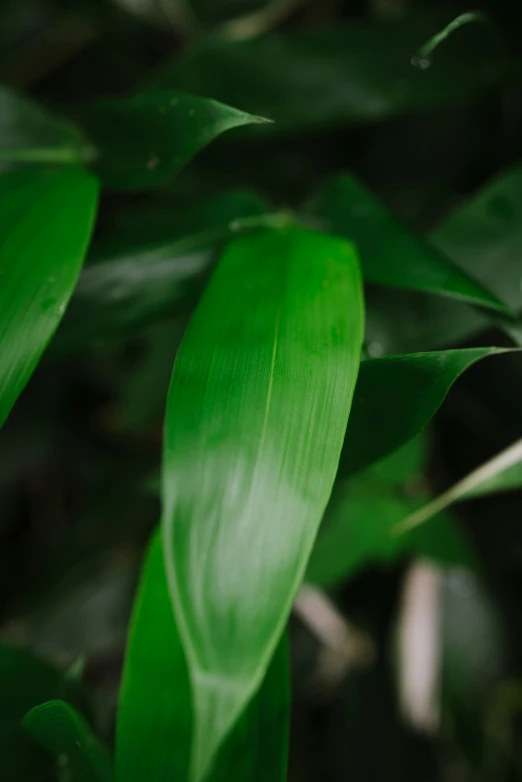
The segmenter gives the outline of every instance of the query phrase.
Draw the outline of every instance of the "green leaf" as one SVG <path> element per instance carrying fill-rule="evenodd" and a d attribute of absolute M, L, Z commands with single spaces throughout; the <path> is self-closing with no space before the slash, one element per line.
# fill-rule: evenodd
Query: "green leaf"
<path fill-rule="evenodd" d="M 66 758 L 66 767 L 71 770 L 73 782 L 109 782 L 113 779 L 112 764 L 108 751 L 94 735 L 85 719 L 70 705 L 62 700 L 52 700 L 31 709 L 24 717 L 23 724 L 26 730 L 45 748 L 49 750 L 57 757 Z"/>
<path fill-rule="evenodd" d="M 93 177 L 81 169 L 71 168 L 55 173 L 28 171 L 7 175 L 0 180 L 0 272 L 2 284 L 0 291 L 0 308 L 3 312 L 0 333 L 0 425 L 4 420 L 29 378 L 63 314 L 75 285 L 87 248 L 93 224 L 97 197 L 97 183 Z"/>
<path fill-rule="evenodd" d="M 319 216 L 324 222 L 323 228 L 339 235 L 349 237 L 360 253 L 363 275 L 366 281 L 399 288 L 422 291 L 455 298 L 505 313 L 511 314 L 506 305 L 479 283 L 453 263 L 443 254 L 428 242 L 417 237 L 397 220 L 376 198 L 353 177 L 339 176 L 328 181 L 320 190 L 308 207 L 311 214 Z"/>
<path fill-rule="evenodd" d="M 345 475 L 355 472 L 391 453 L 421 431 L 439 408 L 452 385 L 464 371 L 477 361 L 485 357 L 505 352 L 498 348 L 477 348 L 412 354 L 362 361 L 339 467 L 340 474 Z"/>
<path fill-rule="evenodd" d="M 160 214 L 158 209 L 154 210 L 155 223 L 144 226 L 138 223 L 123 227 L 113 236 L 92 246 L 90 254 L 91 263 L 83 269 L 62 325 L 51 348 L 56 352 L 62 353 L 76 350 L 95 338 L 130 330 L 193 306 L 200 294 L 220 246 L 229 238 L 235 235 L 235 222 L 268 211 L 264 201 L 251 192 L 234 191 L 198 202 L 182 209 L 171 206 Z"/>
<path fill-rule="evenodd" d="M 0 645 L 0 749 L 2 776 L 10 782 L 25 782 L 29 779 L 39 780 L 41 775 L 49 768 L 48 759 L 33 742 L 21 727 L 21 720 L 28 710 L 45 701 L 54 698 L 66 698 L 80 707 L 83 703 L 78 686 L 59 671 L 35 658 L 25 651 Z"/>
<path fill-rule="evenodd" d="M 405 517 L 395 528 L 395 533 L 402 533 L 414 529 L 456 502 L 474 497 L 520 487 L 522 472 L 522 439 L 518 441 L 472 472 L 449 489 L 427 504 Z"/>
<path fill-rule="evenodd" d="M 422 502 L 417 496 L 408 494 L 407 482 L 422 477 L 423 463 L 417 464 L 415 470 L 403 476 L 404 463 L 411 467 L 411 460 L 420 456 L 417 442 L 413 441 L 371 468 L 336 486 L 326 511 L 320 533 L 309 562 L 306 580 L 324 588 L 334 587 L 341 581 L 351 577 L 363 567 L 378 561 L 393 562 L 402 557 L 414 554 L 444 564 L 463 565 L 469 568 L 475 566 L 475 558 L 462 534 L 449 516 L 442 516 L 408 535 L 400 536 L 391 533 L 395 525 Z"/>
<path fill-rule="evenodd" d="M 431 243 L 455 263 L 463 272 L 467 272 L 516 312 L 522 313 L 522 295 L 520 267 L 520 249 L 522 245 L 522 166 L 518 166 L 495 178 L 454 211 L 430 237 Z M 367 298 L 367 341 L 376 355 L 430 350 L 453 344 L 469 338 L 491 325 L 483 315 L 469 307 L 423 295 L 416 295 L 398 291 L 376 289 L 369 291 Z M 503 322 L 502 326 L 509 334 L 512 330 Z"/>
<path fill-rule="evenodd" d="M 205 95 L 274 120 L 275 124 L 266 130 L 277 133 L 336 125 L 350 122 L 373 121 L 411 111 L 469 100 L 501 79 L 505 65 L 498 47 L 489 43 L 471 50 L 460 38 L 459 47 L 445 46 L 437 53 L 437 65 L 423 72 L 411 65 L 411 56 L 439 27 L 438 19 L 421 15 L 410 15 L 390 23 L 365 22 L 324 30 L 309 30 L 297 33 L 265 35 L 254 40 L 233 42 L 216 36 L 203 39 L 184 54 L 162 68 L 151 80 L 157 86 L 182 89 L 195 94 Z M 482 31 L 470 31 L 467 35 L 472 39 Z"/>
<path fill-rule="evenodd" d="M 195 717 L 191 780 L 203 779 L 217 750 L 260 683 L 285 624 L 333 484 L 358 369 L 362 334 L 363 308 L 358 261 L 351 245 L 339 239 L 290 226 L 246 235 L 229 244 L 198 307 L 178 353 L 168 398 L 162 481 L 163 503 L 163 534 L 169 585 L 190 671 L 194 695 Z"/>
<path fill-rule="evenodd" d="M 121 691 L 117 727 L 116 760 L 117 782 L 169 782 L 188 779 L 192 721 L 192 703 L 188 670 L 179 633 L 174 618 L 165 575 L 160 535 L 156 534 L 151 543 L 144 568 L 140 590 L 135 604 L 129 637 Z M 286 775 L 286 761 L 289 715 L 288 670 L 286 646 L 284 640 L 278 647 L 263 684 L 223 747 L 208 782 L 284 782 Z"/>
<path fill-rule="evenodd" d="M 92 157 L 92 150 L 77 128 L 64 120 L 53 115 L 39 105 L 20 94 L 6 87 L 0 87 L 0 168 L 5 169 L 9 164 L 20 163 L 59 163 L 63 164 L 80 163 Z"/>
<path fill-rule="evenodd" d="M 215 101 L 172 90 L 152 90 L 127 98 L 100 101 L 92 106 L 84 121 L 85 128 L 97 146 L 99 154 L 97 169 L 106 186 L 120 189 L 152 187 L 167 181 L 175 174 L 198 152 L 218 136 L 232 128 L 253 123 L 263 123 L 268 121 L 260 117 L 253 116 Z"/>

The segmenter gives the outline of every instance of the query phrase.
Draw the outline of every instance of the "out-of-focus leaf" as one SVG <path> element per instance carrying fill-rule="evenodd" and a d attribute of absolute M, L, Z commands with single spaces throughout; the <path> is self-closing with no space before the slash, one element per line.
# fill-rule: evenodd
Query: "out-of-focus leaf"
<path fill-rule="evenodd" d="M 97 169 L 106 186 L 122 189 L 151 187 L 165 182 L 181 169 L 192 157 L 219 135 L 232 128 L 254 123 L 267 122 L 263 118 L 257 117 L 218 102 L 173 90 L 151 90 L 128 98 L 100 101 L 91 108 L 84 121 L 84 126 L 98 148 Z"/>
<path fill-rule="evenodd" d="M 431 243 L 463 270 L 471 275 L 517 312 L 522 312 L 522 294 L 520 264 L 522 239 L 522 166 L 518 166 L 487 183 L 476 195 L 455 210 L 430 236 Z M 468 338 L 491 325 L 482 314 L 464 305 L 427 296 L 375 288 L 367 296 L 367 340 L 374 355 L 381 355 L 439 348 Z M 510 334 L 511 328 L 503 322 L 502 327 Z"/>
<path fill-rule="evenodd" d="M 280 229 L 269 229 L 237 238 L 226 250 L 195 313 L 176 360 L 167 407 L 162 481 L 164 542 L 169 586 L 191 674 L 195 707 L 195 718 L 191 778 L 196 782 L 204 776 L 221 743 L 260 684 L 287 618 L 333 484 L 359 364 L 363 322 L 363 309 L 358 260 L 351 245 L 342 240 L 289 225 Z"/>
<path fill-rule="evenodd" d="M 517 312 L 522 312 L 522 295 L 520 262 L 522 243 L 522 166 L 518 166 L 491 181 L 466 203 L 455 211 L 431 236 L 432 242 L 461 268 L 469 273 Z"/>
<path fill-rule="evenodd" d="M 170 782 L 175 779 L 187 780 L 189 767 L 192 724 L 192 703 L 188 670 L 167 587 L 160 537 L 157 533 L 151 542 L 135 607 L 129 638 L 119 708 L 116 749 L 116 782 Z M 207 782 L 285 782 L 289 711 L 288 668 L 285 640 L 279 644 L 262 686 L 225 744 Z"/>
<path fill-rule="evenodd" d="M 28 710 L 45 701 L 55 698 L 65 698 L 78 705 L 82 703 L 77 685 L 52 667 L 40 661 L 25 651 L 0 645 L 0 750 L 2 775 L 11 782 L 25 782 L 29 779 L 39 782 L 48 778 L 50 762 L 48 758 L 33 742 L 21 727 L 21 720 Z"/>
<path fill-rule="evenodd" d="M 51 700 L 33 708 L 24 717 L 23 726 L 40 744 L 55 756 L 65 759 L 65 767 L 71 771 L 74 782 L 111 782 L 113 778 L 112 763 L 108 751 L 94 735 L 85 719 L 69 704 L 62 700 Z"/>
<path fill-rule="evenodd" d="M 421 500 L 408 494 L 406 483 L 421 478 L 424 467 L 423 460 L 414 465 L 413 460 L 422 456 L 417 439 L 366 471 L 340 483 L 334 490 L 323 520 L 323 524 L 309 562 L 306 580 L 324 588 L 332 587 L 342 580 L 352 577 L 360 568 L 378 561 L 392 562 L 400 557 L 414 555 L 433 560 L 438 563 L 474 567 L 474 557 L 466 541 L 449 516 L 442 516 L 404 537 L 392 534 L 393 527 L 408 513 L 419 505 Z M 407 475 L 403 469 L 414 467 Z"/>
<path fill-rule="evenodd" d="M 94 262 L 86 266 L 82 271 L 70 305 L 52 346 L 53 352 L 64 353 L 82 347 L 92 339 L 139 327 L 190 307 L 198 298 L 220 245 L 234 234 L 234 222 L 267 212 L 265 202 L 252 193 L 238 191 L 225 194 L 168 214 L 164 212 L 163 219 L 145 229 L 129 226 L 129 233 L 122 233 L 92 246 L 91 258 Z"/>
<path fill-rule="evenodd" d="M 474 497 L 521 486 L 522 464 L 522 439 L 518 441 L 479 467 L 442 494 L 425 505 L 407 516 L 398 524 L 395 531 L 403 533 L 415 528 L 424 523 L 454 503 Z"/>
<path fill-rule="evenodd" d="M 412 67 L 410 58 L 420 45 L 438 29 L 439 22 L 433 18 L 410 15 L 406 18 L 389 23 L 370 22 L 324 30 L 264 36 L 255 40 L 234 42 L 208 37 L 159 71 L 152 79 L 154 84 L 167 88 L 179 88 L 195 94 L 208 96 L 275 120 L 270 130 L 275 133 L 352 122 L 376 120 L 410 111 L 469 100 L 499 80 L 504 69 L 501 52 L 489 40 L 477 49 L 467 48 L 464 57 L 462 37 L 457 48 L 450 43 L 437 52 L 437 65 L 425 71 Z M 471 38 L 481 32 L 463 33 Z"/>
<path fill-rule="evenodd" d="M 0 262 L 2 326 L 0 330 L 0 425 L 4 421 L 30 376 L 62 316 L 77 280 L 92 230 L 97 198 L 97 182 L 91 175 L 79 168 L 69 168 L 56 173 L 25 171 L 8 175 L 0 179 Z"/>
<path fill-rule="evenodd" d="M 80 163 L 88 159 L 92 152 L 87 142 L 73 125 L 60 118 L 54 116 L 39 105 L 13 90 L 6 87 L 0 87 L 0 165 L 2 169 L 7 165 L 17 163 Z"/>
<path fill-rule="evenodd" d="M 418 238 L 398 221 L 380 202 L 353 177 L 341 176 L 332 179 L 323 186 L 308 207 L 311 214 L 319 216 L 324 223 L 322 228 L 336 234 L 348 237 L 356 246 L 360 254 L 364 279 L 370 282 L 395 287 L 422 291 L 455 298 L 505 313 L 510 311 L 505 304 L 471 276 L 452 263 L 448 258 L 428 242 Z"/>
<path fill-rule="evenodd" d="M 452 385 L 465 370 L 477 361 L 487 356 L 495 355 L 506 351 L 495 347 L 410 354 L 363 361 L 360 368 L 339 469 L 341 476 L 357 471 L 389 454 L 420 432 L 439 408 Z"/>

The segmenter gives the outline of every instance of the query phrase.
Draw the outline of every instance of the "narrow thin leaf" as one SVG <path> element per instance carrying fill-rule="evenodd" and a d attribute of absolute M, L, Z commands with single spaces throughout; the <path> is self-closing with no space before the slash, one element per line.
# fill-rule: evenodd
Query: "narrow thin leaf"
<path fill-rule="evenodd" d="M 498 348 L 475 348 L 403 355 L 362 361 L 340 463 L 340 474 L 345 475 L 354 472 L 384 457 L 409 440 L 421 431 L 439 408 L 452 385 L 465 370 L 482 358 L 506 352 Z"/>
<path fill-rule="evenodd" d="M 422 291 L 455 298 L 505 313 L 510 312 L 506 305 L 481 284 L 457 266 L 446 256 L 425 240 L 418 238 L 404 226 L 365 188 L 354 177 L 340 176 L 330 180 L 324 185 L 308 207 L 310 212 L 324 220 L 324 228 L 339 235 L 349 237 L 360 253 L 363 275 L 366 281 L 401 288 Z"/>
<path fill-rule="evenodd" d="M 224 253 L 190 325 L 176 361 L 168 399 L 163 467 L 163 534 L 169 585 L 192 680 L 195 714 L 191 779 L 195 782 L 206 775 L 217 750 L 261 682 L 287 618 L 333 484 L 358 369 L 363 322 L 363 309 L 358 261 L 351 245 L 339 239 L 290 226 L 253 233 L 236 239 Z"/>
<path fill-rule="evenodd" d="M 81 169 L 72 168 L 56 173 L 28 171 L 7 175 L 0 180 L 0 308 L 2 312 L 2 324 L 0 331 L 0 425 L 5 420 L 12 406 L 28 380 L 63 314 L 77 280 L 92 230 L 97 196 L 97 180 Z"/>
<path fill-rule="evenodd" d="M 97 169 L 106 186 L 123 189 L 151 187 L 165 182 L 184 166 L 193 156 L 218 136 L 232 128 L 253 123 L 268 122 L 262 118 L 251 115 L 215 101 L 172 90 L 151 90 L 128 98 L 101 101 L 93 106 L 83 123 L 98 149 Z"/>
<path fill-rule="evenodd" d="M 214 36 L 208 36 L 162 68 L 154 78 L 154 84 L 169 88 L 174 87 L 211 97 L 273 119 L 276 123 L 267 130 L 277 133 L 334 125 L 349 122 L 372 121 L 414 110 L 468 100 L 500 79 L 504 71 L 503 54 L 495 43 L 463 51 L 463 43 L 456 52 L 453 47 L 444 47 L 437 53 L 437 66 L 422 72 L 411 65 L 412 54 L 441 26 L 434 15 L 412 14 L 390 23 L 367 22 L 328 29 L 261 36 L 254 40 L 235 42 Z"/>
<path fill-rule="evenodd" d="M 5 170 L 9 165 L 23 163 L 56 163 L 67 164 L 83 162 L 91 157 L 92 149 L 76 127 L 62 119 L 55 116 L 38 104 L 13 90 L 3 86 L 0 90 L 0 169 Z"/>
<path fill-rule="evenodd" d="M 61 700 L 53 700 L 33 708 L 24 717 L 23 724 L 26 730 L 44 747 L 53 753 L 56 757 L 60 757 L 72 774 L 72 782 L 112 782 L 113 776 L 111 759 L 107 750 L 93 734 L 87 722 L 71 705 Z"/>
<path fill-rule="evenodd" d="M 192 703 L 188 670 L 167 587 L 160 537 L 157 533 L 150 546 L 136 603 L 129 637 L 119 708 L 116 749 L 116 782 L 169 782 L 188 779 L 192 723 Z M 288 665 L 285 640 L 279 645 L 261 688 L 225 744 L 208 782 L 284 782 L 286 775 L 286 762 L 289 714 Z"/>
<path fill-rule="evenodd" d="M 522 466 L 522 440 L 518 440 L 511 446 L 472 472 L 445 492 L 421 508 L 409 515 L 396 525 L 394 531 L 397 535 L 415 528 L 456 502 L 473 497 L 510 489 L 521 486 Z"/>

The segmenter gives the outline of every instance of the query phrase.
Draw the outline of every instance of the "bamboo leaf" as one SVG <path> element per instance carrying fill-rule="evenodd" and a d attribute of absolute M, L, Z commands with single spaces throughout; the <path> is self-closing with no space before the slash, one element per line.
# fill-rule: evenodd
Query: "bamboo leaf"
<path fill-rule="evenodd" d="M 155 186 L 166 181 L 182 168 L 193 156 L 218 136 L 232 128 L 253 123 L 267 123 L 265 119 L 251 115 L 215 101 L 172 90 L 150 90 L 128 98 L 100 101 L 91 108 L 84 121 L 84 125 L 97 147 L 99 154 L 97 169 L 106 186 L 123 189 Z"/>
<path fill-rule="evenodd" d="M 26 712 L 44 701 L 55 698 L 65 698 L 76 705 L 83 708 L 85 704 L 78 686 L 59 671 L 22 650 L 0 645 L 0 753 L 2 761 L 2 774 L 11 782 L 25 782 L 29 779 L 37 779 L 37 773 L 48 773 L 50 765 L 46 756 L 21 727 L 21 722 Z"/>
<path fill-rule="evenodd" d="M 4 171 L 9 165 L 23 163 L 54 163 L 63 164 L 80 163 L 90 158 L 94 152 L 75 126 L 53 115 L 38 104 L 13 90 L 3 86 L 0 89 L 0 166 Z"/>
<path fill-rule="evenodd" d="M 81 169 L 70 168 L 56 173 L 28 171 L 7 175 L 0 180 L 0 308 L 2 312 L 0 335 L 0 424 L 4 422 L 13 404 L 27 382 L 64 312 L 77 280 L 92 230 L 97 196 L 97 184 L 93 177 Z"/>
<path fill-rule="evenodd" d="M 160 69 L 153 79 L 154 84 L 169 88 L 173 87 L 208 96 L 275 120 L 268 132 L 279 133 L 356 122 L 378 121 L 383 118 L 439 105 L 458 104 L 470 99 L 502 78 L 506 63 L 498 46 L 489 42 L 478 50 L 467 46 L 462 57 L 462 48 L 444 47 L 437 54 L 437 66 L 422 72 L 411 65 L 412 54 L 441 27 L 435 15 L 411 14 L 393 22 L 379 23 L 373 21 L 294 33 L 265 35 L 249 41 L 230 41 L 224 37 L 208 36 Z M 481 35 L 472 30 L 469 35 Z"/>
<path fill-rule="evenodd" d="M 49 750 L 57 757 L 66 758 L 67 766 L 72 773 L 73 782 L 111 782 L 113 778 L 112 764 L 108 751 L 92 733 L 88 723 L 71 705 L 61 700 L 53 700 L 33 708 L 24 717 L 23 724 L 26 730 L 44 747 Z"/>
<path fill-rule="evenodd" d="M 232 191 L 210 199 L 202 200 L 181 209 L 170 204 L 151 208 L 151 217 L 144 226 L 134 219 L 104 241 L 94 242 L 89 253 L 89 262 L 82 271 L 69 307 L 51 348 L 57 353 L 75 350 L 94 339 L 133 329 L 194 305 L 202 290 L 220 246 L 234 235 L 235 221 L 267 212 L 267 205 L 252 192 Z M 142 223 L 147 216 L 142 207 Z"/>
<path fill-rule="evenodd" d="M 439 564 L 464 566 L 471 569 L 475 564 L 475 557 L 463 535 L 448 514 L 442 515 L 432 524 L 428 524 L 403 536 L 391 535 L 394 527 L 404 516 L 424 503 L 426 498 L 408 496 L 407 483 L 420 478 L 424 472 L 423 455 L 419 451 L 417 438 L 367 470 L 339 483 L 335 488 L 325 514 L 320 533 L 309 562 L 306 580 L 324 588 L 334 587 L 341 581 L 354 575 L 360 568 L 376 562 L 393 562 L 401 557 L 413 555 L 431 560 Z"/>
<path fill-rule="evenodd" d="M 362 361 L 340 464 L 340 474 L 345 475 L 357 471 L 389 454 L 420 432 L 439 408 L 452 385 L 465 370 L 484 357 L 496 355 L 506 351 L 498 348 L 476 348 L 411 354 Z"/>
<path fill-rule="evenodd" d="M 522 484 L 522 439 L 518 441 L 478 468 L 433 500 L 404 518 L 393 528 L 397 535 L 414 529 L 441 512 L 454 503 L 474 497 L 515 488 L 519 488 Z"/>
<path fill-rule="evenodd" d="M 363 275 L 366 281 L 394 287 L 427 292 L 453 298 L 508 314 L 510 310 L 501 300 L 427 241 L 416 237 L 409 229 L 404 226 L 364 187 L 354 177 L 340 176 L 329 180 L 319 191 L 309 206 L 310 212 L 324 219 L 324 229 L 339 235 L 349 237 L 360 253 Z"/>
<path fill-rule="evenodd" d="M 163 503 L 163 535 L 169 586 L 191 676 L 195 717 L 191 773 L 193 782 L 204 778 L 218 749 L 261 682 L 286 621 L 332 487 L 358 369 L 363 325 L 363 308 L 357 259 L 352 246 L 342 240 L 292 227 L 270 229 L 238 238 L 225 252 L 193 318 L 175 364 L 167 406 L 162 483 Z"/>
<path fill-rule="evenodd" d="M 119 708 L 116 749 L 116 778 L 118 782 L 169 782 L 188 779 L 192 722 L 192 705 L 188 670 L 167 587 L 160 536 L 156 534 L 152 540 L 144 567 L 141 586 L 135 605 L 128 643 Z M 289 713 L 288 670 L 286 643 L 281 642 L 259 691 L 225 744 L 208 782 L 284 782 L 286 775 L 286 761 Z"/>

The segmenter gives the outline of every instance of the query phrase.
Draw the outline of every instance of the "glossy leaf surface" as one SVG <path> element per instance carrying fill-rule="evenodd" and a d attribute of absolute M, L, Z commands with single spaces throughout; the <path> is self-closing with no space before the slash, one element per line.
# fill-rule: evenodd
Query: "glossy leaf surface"
<path fill-rule="evenodd" d="M 285 624 L 333 484 L 358 369 L 363 325 L 363 309 L 358 261 L 352 246 L 343 240 L 290 226 L 257 232 L 238 238 L 227 248 L 194 315 L 176 360 L 168 399 L 163 466 L 163 536 L 170 591 L 191 674 L 196 714 L 191 779 L 200 781 L 223 740 L 260 683 Z"/>
<path fill-rule="evenodd" d="M 69 704 L 61 700 L 53 700 L 33 708 L 25 716 L 23 722 L 24 728 L 45 748 L 52 752 L 55 757 L 61 757 L 74 782 L 113 782 L 112 764 L 108 751 L 94 735 L 85 719 Z"/>
<path fill-rule="evenodd" d="M 482 358 L 504 352 L 497 348 L 477 348 L 412 354 L 362 361 L 341 458 L 339 471 L 341 475 L 352 473 L 382 458 L 407 442 L 422 430 L 439 408 L 452 385 L 465 370 Z"/>
<path fill-rule="evenodd" d="M 6 87 L 0 87 L 0 165 L 2 169 L 11 164 L 22 163 L 55 163 L 62 164 L 79 163 L 88 158 L 91 153 L 89 146 L 75 127 L 64 120 L 54 116 L 34 101 Z"/>
<path fill-rule="evenodd" d="M 363 275 L 367 281 L 384 285 L 427 292 L 459 299 L 506 313 L 506 305 L 429 243 L 417 237 L 397 220 L 374 196 L 353 177 L 341 176 L 332 179 L 325 184 L 309 205 L 310 212 L 324 220 L 324 229 L 339 235 L 349 237 L 355 244 L 360 255 Z"/>
<path fill-rule="evenodd" d="M 409 111 L 469 99 L 500 78 L 503 71 L 502 57 L 497 48 L 488 44 L 463 56 L 461 48 L 443 47 L 437 57 L 437 66 L 424 71 L 412 67 L 411 58 L 420 45 L 438 29 L 438 20 L 413 15 L 392 23 L 363 23 L 330 29 L 289 34 L 270 34 L 253 40 L 232 42 L 216 37 L 209 37 L 163 68 L 154 79 L 155 84 L 167 88 L 178 88 L 217 99 L 271 119 L 276 123 L 267 130 L 276 133 L 354 122 L 375 120 Z"/>
<path fill-rule="evenodd" d="M 0 300 L 2 319 L 0 331 L 0 425 L 4 421 L 35 367 L 64 312 L 77 280 L 92 230 L 97 198 L 97 184 L 93 177 L 81 169 L 68 169 L 57 173 L 26 171 L 5 176 L 0 181 L 0 263 L 1 277 Z"/>
<path fill-rule="evenodd" d="M 11 782 L 24 782 L 28 779 L 38 779 L 37 773 L 49 772 L 49 759 L 22 728 L 21 721 L 27 711 L 45 701 L 55 698 L 66 698 L 79 706 L 82 702 L 77 685 L 68 679 L 59 671 L 34 657 L 26 651 L 0 645 L 0 752 L 2 760 L 2 774 Z"/>
<path fill-rule="evenodd" d="M 156 533 L 150 546 L 136 603 L 129 638 L 120 698 L 116 750 L 116 778 L 118 782 L 170 782 L 174 779 L 186 780 L 188 776 L 192 725 L 192 703 L 188 670 L 167 587 L 160 536 Z M 286 775 L 286 762 L 289 710 L 287 644 L 283 640 L 278 648 L 259 691 L 226 742 L 209 777 L 210 782 L 284 782 Z"/>
<path fill-rule="evenodd" d="M 215 101 L 172 90 L 152 90 L 127 98 L 101 101 L 93 106 L 84 122 L 86 128 L 98 149 L 97 168 L 104 183 L 108 186 L 116 188 L 141 188 L 155 186 L 166 181 L 178 171 L 198 152 L 218 136 L 232 128 L 253 123 L 266 122 L 262 118 L 253 116 Z"/>
<path fill-rule="evenodd" d="M 352 576 L 363 567 L 376 562 L 394 562 L 400 557 L 412 555 L 432 560 L 438 563 L 471 567 L 475 562 L 469 546 L 449 515 L 441 515 L 428 524 L 401 537 L 392 533 L 393 527 L 423 500 L 408 492 L 408 484 L 421 478 L 424 467 L 422 454 L 419 450 L 417 438 L 381 462 L 336 486 L 325 514 L 321 530 L 309 562 L 306 580 L 324 588 L 329 588 Z"/>

